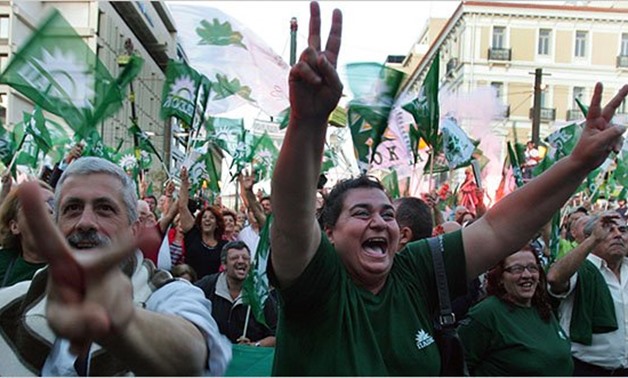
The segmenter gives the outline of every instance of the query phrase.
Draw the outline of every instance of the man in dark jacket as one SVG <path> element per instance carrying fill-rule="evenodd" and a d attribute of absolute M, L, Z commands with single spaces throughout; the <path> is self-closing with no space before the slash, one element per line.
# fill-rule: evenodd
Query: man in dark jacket
<path fill-rule="evenodd" d="M 221 258 L 225 271 L 207 276 L 196 282 L 195 285 L 199 287 L 204 291 L 205 295 L 212 303 L 212 315 L 218 324 L 221 333 L 228 337 L 234 343 L 247 344 L 256 346 L 269 347 L 275 347 L 275 332 L 277 321 L 277 305 L 272 293 L 269 296 L 264 304 L 265 325 L 257 321 L 250 310 L 248 305 L 244 304 L 242 298 L 242 288 L 244 281 L 248 274 L 251 262 L 251 256 L 248 246 L 243 241 L 233 241 L 228 243 L 222 248 Z"/>

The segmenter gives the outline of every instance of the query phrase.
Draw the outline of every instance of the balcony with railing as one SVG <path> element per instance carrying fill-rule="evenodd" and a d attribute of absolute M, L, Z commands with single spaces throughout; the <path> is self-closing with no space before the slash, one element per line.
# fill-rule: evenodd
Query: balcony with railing
<path fill-rule="evenodd" d="M 619 55 L 621 56 L 617 56 L 617 64 L 616 62 L 617 68 L 628 68 L 628 55 Z"/>
<path fill-rule="evenodd" d="M 509 118 L 510 116 L 510 105 L 502 105 L 500 110 L 495 113 L 493 119 L 496 119 L 494 120 Z"/>
<path fill-rule="evenodd" d="M 548 122 L 555 121 L 556 117 L 556 109 L 554 108 L 548 108 L 542 107 L 540 111 L 540 121 L 543 122 Z M 529 114 L 529 118 L 533 120 L 534 108 L 530 108 Z"/>
<path fill-rule="evenodd" d="M 570 121 L 583 119 L 585 117 L 580 109 L 568 109 L 566 115 L 566 121 Z"/>
<path fill-rule="evenodd" d="M 498 61 L 511 61 L 512 49 L 510 48 L 489 48 L 488 51 L 488 58 L 489 60 Z"/>

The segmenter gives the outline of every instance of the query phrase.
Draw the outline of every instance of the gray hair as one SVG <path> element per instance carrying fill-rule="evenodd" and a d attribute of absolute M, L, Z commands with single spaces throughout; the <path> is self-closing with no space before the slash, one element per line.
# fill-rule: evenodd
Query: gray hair
<path fill-rule="evenodd" d="M 592 215 L 594 216 L 589 216 L 589 218 L 583 229 L 583 234 L 587 237 L 591 236 L 592 233 L 596 223 L 600 218 L 600 216 L 598 215 Z"/>
<path fill-rule="evenodd" d="M 138 220 L 137 203 L 138 199 L 133 182 L 123 169 L 113 163 L 101 158 L 95 157 L 82 157 L 72 162 L 66 169 L 61 176 L 55 189 L 55 213 L 58 221 L 61 192 L 66 180 L 72 176 L 82 176 L 94 174 L 107 174 L 119 180 L 122 184 L 122 196 L 123 202 L 126 207 L 129 224 L 132 224 Z"/>

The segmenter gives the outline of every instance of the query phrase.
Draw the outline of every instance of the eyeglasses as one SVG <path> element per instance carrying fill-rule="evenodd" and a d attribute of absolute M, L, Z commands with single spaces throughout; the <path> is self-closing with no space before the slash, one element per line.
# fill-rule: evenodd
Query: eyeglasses
<path fill-rule="evenodd" d="M 523 270 L 528 270 L 531 274 L 540 272 L 539 271 L 539 266 L 535 264 L 530 264 L 525 266 L 517 264 L 510 267 L 504 268 L 504 272 L 505 271 L 512 274 L 521 274 L 525 271 Z"/>

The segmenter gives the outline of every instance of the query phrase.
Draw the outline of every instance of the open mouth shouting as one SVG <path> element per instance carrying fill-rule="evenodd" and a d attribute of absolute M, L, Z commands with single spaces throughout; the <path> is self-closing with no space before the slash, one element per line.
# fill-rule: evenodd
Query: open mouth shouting
<path fill-rule="evenodd" d="M 377 256 L 386 256 L 388 249 L 388 242 L 386 238 L 380 237 L 373 237 L 368 239 L 362 243 L 362 247 L 367 254 Z"/>

